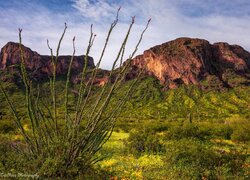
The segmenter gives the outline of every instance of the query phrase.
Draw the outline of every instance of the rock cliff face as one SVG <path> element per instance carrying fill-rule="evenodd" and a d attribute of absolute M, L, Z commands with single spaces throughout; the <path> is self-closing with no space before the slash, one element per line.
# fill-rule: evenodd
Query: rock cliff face
<path fill-rule="evenodd" d="M 224 77 L 230 78 L 231 75 L 225 73 L 229 71 L 244 77 L 248 79 L 247 84 L 250 84 L 250 53 L 245 50 L 241 47 L 237 45 L 230 45 L 226 43 L 220 43 L 210 44 L 208 41 L 200 39 L 184 38 L 180 38 L 175 40 L 153 47 L 133 59 L 131 68 L 126 77 L 127 80 L 135 78 L 138 74 L 138 69 L 144 69 L 145 75 L 155 76 L 165 88 L 175 88 L 182 84 L 200 84 L 201 80 L 212 77 L 216 77 L 218 81 L 222 83 L 222 86 L 228 85 Z M 51 56 L 44 56 L 39 54 L 24 46 L 22 46 L 23 52 L 24 52 L 25 64 L 31 78 L 38 80 L 48 79 L 48 77 L 52 75 L 53 70 L 51 60 Z M 0 70 L 5 70 L 10 71 L 18 69 L 14 67 L 20 65 L 20 52 L 18 43 L 9 42 L 2 48 L 0 56 Z M 75 56 L 72 67 L 72 82 L 77 84 L 80 80 L 80 74 L 84 65 L 84 56 Z M 57 67 L 57 75 L 66 75 L 71 57 L 72 56 L 59 56 Z M 106 70 L 99 70 L 99 76 L 95 79 L 94 84 L 98 86 L 103 86 L 108 80 L 108 76 L 109 72 Z M 93 58 L 89 57 L 87 66 L 90 68 L 95 68 Z"/>
<path fill-rule="evenodd" d="M 249 72 L 250 66 L 250 53 L 245 50 L 241 47 L 237 45 L 230 45 L 227 43 L 215 43 L 213 46 L 213 53 L 217 61 L 223 69 L 227 68 L 231 68 L 239 72 Z"/>
<path fill-rule="evenodd" d="M 140 69 L 142 68 L 146 70 L 146 74 L 156 76 L 154 77 L 158 78 L 163 85 L 168 88 L 176 88 L 180 84 L 197 84 L 208 75 L 215 75 L 222 80 L 222 75 L 226 69 L 231 69 L 237 73 L 241 73 L 242 74 L 250 72 L 250 53 L 245 50 L 241 47 L 236 45 L 230 45 L 226 43 L 216 43 L 212 45 L 208 41 L 200 39 L 180 38 L 175 40 L 153 47 L 146 51 L 141 55 L 134 58 L 132 62 L 132 66 Z"/>
<path fill-rule="evenodd" d="M 41 55 L 24 46 L 22 46 L 22 50 L 24 55 L 25 63 L 26 68 L 30 73 L 31 78 L 38 80 L 46 79 L 50 76 L 52 75 L 53 69 L 52 63 L 51 60 L 51 56 L 47 56 Z M 4 70 L 8 68 L 11 72 L 12 65 L 19 65 L 21 61 L 20 54 L 19 43 L 9 42 L 1 49 L 0 60 L 0 69 Z M 59 56 L 58 58 L 57 71 L 57 75 L 63 75 L 67 74 L 68 68 L 70 62 L 71 56 Z M 75 56 L 73 62 L 72 67 L 72 71 L 73 75 L 76 75 L 80 73 L 84 65 L 84 57 L 86 56 Z M 88 62 L 87 66 L 90 68 L 94 68 L 95 67 L 94 62 L 92 57 L 88 57 Z"/>

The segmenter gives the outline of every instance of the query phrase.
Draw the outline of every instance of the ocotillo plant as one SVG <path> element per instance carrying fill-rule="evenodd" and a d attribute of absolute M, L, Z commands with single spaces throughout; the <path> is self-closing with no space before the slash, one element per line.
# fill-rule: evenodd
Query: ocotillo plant
<path fill-rule="evenodd" d="M 106 112 L 107 108 L 114 93 L 121 85 L 126 75 L 131 64 L 131 61 L 135 54 L 142 40 L 144 34 L 149 24 L 149 20 L 129 58 L 124 62 L 124 55 L 127 43 L 135 19 L 134 16 L 114 61 L 109 75 L 108 80 L 102 88 L 97 96 L 92 108 L 87 108 L 94 86 L 94 81 L 97 76 L 98 70 L 102 61 L 112 33 L 118 22 L 119 14 L 119 9 L 115 19 L 111 25 L 107 35 L 105 43 L 100 57 L 94 69 L 88 69 L 88 56 L 93 45 L 96 36 L 91 25 L 89 41 L 84 60 L 84 66 L 81 73 L 81 78 L 78 91 L 78 95 L 74 112 L 69 111 L 69 92 L 72 64 L 74 60 L 75 50 L 75 36 L 73 39 L 73 53 L 69 65 L 65 85 L 64 104 L 58 103 L 56 90 L 57 72 L 57 66 L 59 53 L 61 44 L 67 29 L 66 22 L 64 30 L 58 44 L 55 57 L 52 49 L 47 40 L 47 44 L 51 54 L 51 61 L 53 68 L 53 74 L 50 81 L 51 104 L 45 104 L 42 99 L 40 91 L 39 85 L 35 88 L 28 76 L 25 65 L 25 59 L 23 54 L 21 29 L 19 29 L 19 46 L 21 54 L 21 77 L 25 86 L 25 93 L 27 117 L 31 126 L 31 131 L 25 131 L 22 122 L 22 117 L 18 112 L 1 83 L 0 87 L 6 99 L 15 118 L 14 120 L 20 133 L 23 137 L 26 147 L 22 152 L 30 161 L 40 160 L 41 167 L 38 173 L 45 173 L 45 176 L 51 176 L 64 175 L 69 172 L 75 171 L 77 173 L 82 172 L 87 168 L 98 161 L 103 157 L 94 156 L 102 147 L 104 143 L 108 140 L 112 133 L 115 123 L 115 118 L 119 111 L 126 101 L 130 93 L 138 79 L 134 79 L 124 96 L 119 100 L 111 111 Z M 58 114 L 58 110 L 61 106 L 64 110 L 64 120 Z M 48 167 L 53 172 L 49 174 L 45 172 Z M 87 73 L 92 75 L 86 79 Z M 85 128 L 81 128 L 83 123 Z M 59 121 L 61 125 L 59 128 Z"/>

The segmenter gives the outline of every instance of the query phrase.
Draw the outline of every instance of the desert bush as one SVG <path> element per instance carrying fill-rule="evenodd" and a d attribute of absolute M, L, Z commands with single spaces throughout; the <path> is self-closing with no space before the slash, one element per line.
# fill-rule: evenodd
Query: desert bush
<path fill-rule="evenodd" d="M 180 123 L 176 122 L 178 123 L 172 123 L 172 124 L 169 129 L 168 133 L 166 135 L 166 139 L 175 139 L 190 138 L 205 139 L 211 135 L 208 129 L 202 129 L 200 126 L 193 123 Z"/>
<path fill-rule="evenodd" d="M 237 178 L 244 177 L 245 170 L 242 167 L 246 159 L 247 155 L 243 155 L 239 152 L 217 152 L 208 144 L 200 141 L 196 139 L 184 139 L 175 141 L 168 145 L 166 149 L 166 171 L 169 172 L 169 179 L 232 179 Z"/>
<path fill-rule="evenodd" d="M 217 123 L 210 123 L 211 133 L 214 137 L 218 137 L 226 139 L 231 139 L 231 134 L 232 136 L 233 131 L 232 127 L 227 124 Z"/>
<path fill-rule="evenodd" d="M 136 129 L 132 131 L 131 131 L 127 140 L 127 146 L 126 146 L 129 152 L 137 156 L 140 155 L 142 155 L 144 153 L 155 153 L 153 154 L 164 152 L 165 148 L 163 142 L 161 142 L 161 137 L 153 131 L 152 131 L 149 129 Z"/>
<path fill-rule="evenodd" d="M 167 121 L 161 121 L 153 120 L 153 121 L 147 124 L 149 130 L 156 133 L 160 133 L 165 132 L 169 130 L 171 126 L 171 123 Z"/>
<path fill-rule="evenodd" d="M 166 135 L 166 139 L 173 139 L 192 138 L 196 138 L 202 140 L 204 140 L 214 138 L 231 139 L 231 136 L 233 132 L 233 128 L 227 124 L 217 123 L 208 122 L 204 123 L 193 123 L 183 122 L 185 123 L 179 122 L 172 122 L 170 126 Z"/>
<path fill-rule="evenodd" d="M 20 115 L 11 99 L 0 82 L 0 87 L 15 118 L 14 122 L 20 134 L 24 140 L 24 147 L 19 149 L 25 159 L 32 164 L 31 166 L 38 170 L 37 173 L 44 177 L 73 177 L 85 172 L 92 165 L 103 158 L 95 155 L 102 147 L 111 135 L 114 127 L 116 117 L 137 81 L 137 79 L 132 80 L 131 84 L 127 90 L 119 100 L 115 104 L 111 111 L 107 111 L 112 96 L 121 85 L 124 80 L 131 63 L 150 21 L 149 20 L 138 41 L 133 51 L 125 63 L 123 63 L 126 46 L 135 18 L 133 17 L 130 25 L 111 68 L 109 75 L 108 81 L 100 90 L 94 101 L 91 101 L 91 95 L 94 88 L 94 80 L 104 55 L 113 30 L 116 26 L 118 22 L 119 9 L 116 18 L 111 25 L 100 57 L 94 69 L 88 69 L 87 65 L 89 53 L 94 42 L 95 37 L 91 24 L 90 37 L 84 60 L 84 66 L 82 70 L 78 93 L 74 108 L 69 108 L 70 100 L 69 96 L 70 92 L 70 86 L 71 68 L 75 53 L 75 38 L 73 38 L 73 53 L 69 65 L 65 84 L 61 85 L 63 81 L 59 82 L 59 86 L 64 87 L 64 97 L 58 97 L 58 90 L 56 85 L 58 81 L 57 74 L 57 63 L 61 44 L 67 29 L 66 22 L 64 30 L 58 44 L 55 57 L 53 51 L 48 42 L 46 42 L 51 53 L 51 59 L 53 70 L 52 75 L 50 78 L 49 100 L 45 102 L 46 98 L 42 97 L 41 89 L 39 84 L 35 87 L 28 75 L 25 65 L 25 61 L 22 49 L 22 42 L 21 29 L 19 29 L 19 46 L 21 54 L 21 74 L 25 89 L 25 99 L 26 117 Z M 23 126 L 23 118 L 27 119 L 30 124 L 30 130 L 26 131 Z"/>
<path fill-rule="evenodd" d="M 234 140 L 242 142 L 246 143 L 244 142 L 250 141 L 250 131 L 249 126 L 250 128 L 250 123 L 246 120 L 241 120 L 237 121 L 231 125 L 233 130 L 233 132 L 231 136 L 231 139 Z"/>
<path fill-rule="evenodd" d="M 179 172 L 180 176 L 180 177 L 177 178 L 183 177 L 195 179 L 201 179 L 203 174 L 205 173 L 205 170 L 211 170 L 213 167 L 215 159 L 216 161 L 217 156 L 203 144 L 196 140 L 188 139 L 190 140 L 184 139 L 180 140 L 171 146 L 168 146 L 166 154 L 167 154 L 166 163 L 167 161 L 168 166 L 174 173 L 176 176 Z"/>
<path fill-rule="evenodd" d="M 2 135 L 1 133 L 0 138 L 0 172 L 3 173 L 8 173 L 18 172 L 22 173 L 23 171 L 23 169 L 28 161 L 26 158 L 26 161 L 23 157 L 23 154 L 19 154 L 16 152 L 17 144 L 20 144 L 20 142 L 16 141 L 12 141 L 10 137 L 5 135 Z M 11 169 L 11 172 L 10 171 Z"/>
<path fill-rule="evenodd" d="M 14 129 L 16 128 L 12 121 L 8 120 L 0 120 L 0 133 L 4 133 L 5 134 L 10 133 L 16 130 Z"/>

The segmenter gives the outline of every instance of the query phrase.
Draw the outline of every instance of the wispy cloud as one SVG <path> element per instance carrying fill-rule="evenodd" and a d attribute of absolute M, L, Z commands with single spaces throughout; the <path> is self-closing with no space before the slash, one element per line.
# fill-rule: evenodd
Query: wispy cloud
<path fill-rule="evenodd" d="M 158 44 L 176 38 L 185 36 L 188 37 L 194 37 L 208 39 L 211 43 L 221 41 L 225 41 L 234 44 L 239 44 L 250 50 L 249 34 L 250 26 L 249 22 L 250 20 L 250 1 L 246 0 L 231 1 L 223 0 L 218 1 L 214 0 L 178 0 L 180 1 L 172 0 L 158 0 L 157 3 L 153 0 L 144 0 L 143 3 L 140 1 L 131 1 L 130 5 L 139 11 L 138 17 L 142 18 L 150 16 L 153 20 L 149 31 L 151 44 Z"/>
<path fill-rule="evenodd" d="M 77 54 L 84 54 L 88 41 L 90 24 L 94 23 L 94 31 L 97 35 L 96 41 L 90 55 L 96 60 L 99 58 L 101 49 L 104 43 L 110 24 L 115 17 L 118 7 L 122 6 L 120 21 L 113 34 L 102 65 L 103 69 L 110 67 L 125 34 L 132 15 L 136 17 L 136 22 L 129 40 L 126 56 L 128 56 L 135 44 L 148 19 L 152 17 L 152 22 L 144 38 L 138 53 L 151 47 L 179 37 L 194 37 L 206 39 L 212 42 L 225 41 L 234 44 L 239 44 L 250 51 L 250 36 L 249 32 L 250 28 L 250 1 L 246 0 L 229 1 L 227 0 L 177 0 L 145 0 L 141 1 L 127 0 L 55 0 L 51 1 L 27 0 L 12 1 L 0 0 L 0 48 L 9 41 L 18 41 L 17 30 L 19 27 L 23 28 L 23 43 L 42 54 L 49 54 L 46 44 L 46 39 L 50 40 L 51 46 L 55 48 L 63 29 L 64 22 L 68 23 L 68 28 L 61 50 L 62 54 L 72 54 L 72 48 L 71 39 L 76 35 Z"/>
<path fill-rule="evenodd" d="M 101 20 L 101 18 L 110 18 L 115 12 L 118 6 L 116 4 L 112 3 L 112 4 L 107 1 L 103 0 L 73 0 L 73 7 L 80 11 L 83 16 L 87 18 L 93 18 L 96 20 Z"/>

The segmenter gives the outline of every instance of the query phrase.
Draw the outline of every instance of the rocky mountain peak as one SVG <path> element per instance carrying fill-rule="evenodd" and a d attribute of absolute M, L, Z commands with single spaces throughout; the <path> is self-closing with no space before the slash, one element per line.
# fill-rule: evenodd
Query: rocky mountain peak
<path fill-rule="evenodd" d="M 218 43 L 210 44 L 207 40 L 190 38 L 184 38 L 179 38 L 153 47 L 143 52 L 143 54 L 139 55 L 132 60 L 132 65 L 127 75 L 126 80 L 133 79 L 138 73 L 138 69 L 144 69 L 145 74 L 156 77 L 165 88 L 175 88 L 182 84 L 188 85 L 191 84 L 200 84 L 201 81 L 211 76 L 215 76 L 222 84 L 227 85 L 227 83 L 224 77 L 229 77 L 225 74 L 228 70 L 245 77 L 250 80 L 250 53 L 245 50 L 241 47 L 237 45 L 231 45 L 227 43 Z M 27 47 L 22 45 L 26 68 L 33 79 L 38 80 L 46 79 L 51 76 L 53 70 L 51 60 L 51 56 L 47 56 L 41 55 Z M 20 52 L 19 43 L 9 42 L 2 48 L 0 56 L 0 69 L 10 71 L 20 64 Z M 75 56 L 72 67 L 72 82 L 76 83 L 79 82 L 79 75 L 84 65 L 84 56 Z M 57 75 L 66 75 L 71 57 L 72 56 L 59 56 L 57 67 Z M 100 70 L 101 76 L 95 80 L 95 84 L 100 85 L 106 84 L 108 71 Z M 88 67 L 93 68 L 95 67 L 93 59 L 94 58 L 88 57 Z"/>
<path fill-rule="evenodd" d="M 226 43 L 216 43 L 212 45 L 206 40 L 201 39 L 183 38 L 178 38 L 178 39 L 153 47 L 133 59 L 132 65 L 138 68 L 144 68 L 147 74 L 152 75 L 159 79 L 161 83 L 165 86 L 169 88 L 176 88 L 180 84 L 197 84 L 208 75 L 211 74 L 218 76 L 220 80 L 225 69 L 230 68 L 236 72 L 240 72 L 249 73 L 250 65 L 250 53 L 243 49 L 242 47 L 234 45 L 230 45 Z"/>
<path fill-rule="evenodd" d="M 30 72 L 31 78 L 39 80 L 45 79 L 52 75 L 53 69 L 52 63 L 51 60 L 51 56 L 45 55 L 41 55 L 34 51 L 33 51 L 29 48 L 23 45 L 21 46 L 24 56 L 26 69 Z M 13 71 L 13 65 L 17 66 L 20 65 L 21 60 L 19 44 L 17 43 L 12 42 L 8 42 L 1 50 L 0 59 L 0 69 L 4 70 L 7 69 L 11 71 L 12 69 Z M 59 56 L 58 58 L 57 71 L 57 75 L 65 75 L 67 72 L 71 57 L 72 56 Z M 73 62 L 72 67 L 72 71 L 73 75 L 75 75 L 79 74 L 84 66 L 84 62 L 85 56 L 83 55 L 81 56 L 75 56 Z M 94 68 L 95 67 L 93 58 L 92 57 L 88 57 L 88 62 L 87 66 L 90 68 Z"/>

